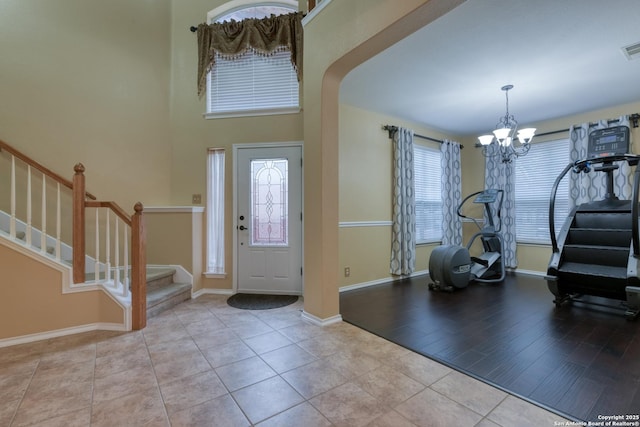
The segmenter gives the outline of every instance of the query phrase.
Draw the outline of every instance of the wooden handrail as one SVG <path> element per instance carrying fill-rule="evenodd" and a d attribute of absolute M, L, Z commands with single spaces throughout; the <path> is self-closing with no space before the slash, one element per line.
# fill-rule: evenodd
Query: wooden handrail
<path fill-rule="evenodd" d="M 53 179 L 68 188 L 73 190 L 73 183 L 52 171 L 41 164 L 15 149 L 0 139 L 0 151 L 4 150 L 21 160 L 27 164 Z M 95 196 L 88 192 L 85 192 L 86 197 L 93 200 L 97 200 Z"/>
<path fill-rule="evenodd" d="M 108 201 L 85 201 L 85 207 L 96 208 L 109 208 L 126 224 L 131 227 L 132 223 L 130 216 L 118 205 L 114 202 Z"/>

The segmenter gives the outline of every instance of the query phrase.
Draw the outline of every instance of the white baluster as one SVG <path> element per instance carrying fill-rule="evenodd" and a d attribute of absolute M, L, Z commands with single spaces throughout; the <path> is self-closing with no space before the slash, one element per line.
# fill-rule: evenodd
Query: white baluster
<path fill-rule="evenodd" d="M 57 215 L 56 222 L 56 259 L 60 261 L 61 255 L 61 198 L 60 183 L 57 183 L 57 208 L 56 217 Z"/>
<path fill-rule="evenodd" d="M 106 270 L 105 277 L 105 281 L 108 282 L 111 280 L 111 276 L 110 253 L 110 230 L 109 211 L 107 208 L 106 213 L 106 227 L 105 236 L 105 253 L 106 259 L 105 266 Z"/>
<path fill-rule="evenodd" d="M 127 232 L 128 228 L 125 224 L 124 229 L 124 267 L 123 290 L 123 297 L 128 297 L 129 289 L 129 262 L 128 246 L 129 242 Z"/>
<path fill-rule="evenodd" d="M 116 215 L 115 222 L 115 230 L 114 234 L 115 238 L 114 251 L 114 264 L 115 262 L 114 271 L 115 271 L 114 278 L 114 287 L 117 288 L 118 286 L 120 276 L 119 271 L 119 220 Z"/>
<path fill-rule="evenodd" d="M 99 258 L 99 210 L 97 207 L 95 210 L 95 265 L 94 270 L 95 278 L 95 282 L 98 283 L 100 279 L 99 275 L 100 271 Z"/>
<path fill-rule="evenodd" d="M 15 158 L 12 154 L 11 175 L 10 205 L 11 214 L 10 221 L 10 228 L 9 233 L 11 238 L 15 240 L 16 234 L 16 189 L 15 162 Z"/>
<path fill-rule="evenodd" d="M 40 241 L 41 251 L 46 251 L 47 244 L 46 223 L 46 207 L 47 209 L 46 200 L 46 176 L 43 172 L 42 177 L 42 196 L 41 205 L 42 203 L 41 212 L 41 232 Z"/>
<path fill-rule="evenodd" d="M 32 242 L 32 204 L 31 197 L 32 199 L 31 180 L 31 166 L 27 164 L 27 214 L 26 235 L 25 240 L 26 244 L 30 247 Z"/>

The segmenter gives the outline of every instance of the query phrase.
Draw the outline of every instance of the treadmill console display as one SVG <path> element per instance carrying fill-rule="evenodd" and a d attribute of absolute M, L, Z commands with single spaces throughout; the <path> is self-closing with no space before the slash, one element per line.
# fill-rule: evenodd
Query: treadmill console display
<path fill-rule="evenodd" d="M 482 192 L 474 199 L 474 203 L 494 203 L 496 200 L 498 194 L 498 190 L 496 189 L 487 189 Z"/>
<path fill-rule="evenodd" d="M 590 159 L 616 155 L 628 154 L 629 149 L 629 136 L 630 134 L 628 126 L 618 126 L 609 128 L 594 130 L 589 135 L 588 150 L 587 157 Z"/>

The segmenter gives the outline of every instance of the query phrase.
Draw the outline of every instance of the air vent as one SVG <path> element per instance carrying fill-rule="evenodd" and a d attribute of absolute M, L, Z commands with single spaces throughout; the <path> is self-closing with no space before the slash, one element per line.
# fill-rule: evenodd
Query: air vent
<path fill-rule="evenodd" d="M 640 42 L 623 47 L 622 50 L 623 52 L 629 61 L 630 60 L 640 58 Z"/>

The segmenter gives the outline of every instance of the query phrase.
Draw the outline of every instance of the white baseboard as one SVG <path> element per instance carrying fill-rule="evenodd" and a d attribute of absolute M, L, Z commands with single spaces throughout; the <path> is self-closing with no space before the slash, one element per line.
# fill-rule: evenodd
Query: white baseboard
<path fill-rule="evenodd" d="M 420 270 L 406 276 L 393 276 L 379 279 L 372 281 L 356 284 L 344 286 L 339 288 L 339 292 L 349 291 L 358 289 L 382 284 L 387 283 L 391 281 L 396 281 L 412 277 L 420 276 L 428 274 L 428 270 Z"/>
<path fill-rule="evenodd" d="M 324 319 L 322 319 L 307 312 L 303 310 L 301 316 L 305 320 L 309 322 L 318 326 L 327 326 L 332 324 L 341 322 L 342 318 L 340 314 Z"/>
<path fill-rule="evenodd" d="M 93 323 L 95 324 L 90 324 L 61 329 L 39 333 L 32 334 L 16 337 L 0 339 L 0 348 L 5 347 L 39 341 L 71 335 L 98 330 L 121 331 L 127 331 L 125 325 L 113 323 Z"/>
<path fill-rule="evenodd" d="M 219 295 L 230 296 L 234 294 L 233 290 L 231 289 L 218 289 L 204 288 L 197 291 L 193 292 L 192 293 L 192 298 L 197 298 L 203 295 Z"/>
<path fill-rule="evenodd" d="M 530 276 L 540 277 L 543 278 L 546 276 L 546 272 L 542 272 L 538 271 L 521 269 L 516 269 L 514 270 L 508 270 L 506 271 L 511 272 L 517 275 Z"/>

